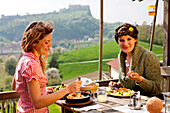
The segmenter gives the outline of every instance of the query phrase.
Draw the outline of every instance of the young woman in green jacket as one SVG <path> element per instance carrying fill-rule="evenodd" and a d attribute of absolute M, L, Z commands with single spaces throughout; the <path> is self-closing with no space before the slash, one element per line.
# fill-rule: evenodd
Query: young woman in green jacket
<path fill-rule="evenodd" d="M 141 92 L 141 94 L 149 96 L 155 96 L 160 94 L 161 93 L 160 86 L 161 78 L 160 65 L 159 61 L 157 57 L 153 52 L 149 51 L 138 44 L 138 31 L 136 27 L 130 24 L 126 23 L 125 23 L 121 25 L 115 30 L 115 39 L 119 45 L 121 50 L 118 56 L 119 68 L 119 82 L 112 85 L 118 87 L 122 86 L 126 88 Z"/>

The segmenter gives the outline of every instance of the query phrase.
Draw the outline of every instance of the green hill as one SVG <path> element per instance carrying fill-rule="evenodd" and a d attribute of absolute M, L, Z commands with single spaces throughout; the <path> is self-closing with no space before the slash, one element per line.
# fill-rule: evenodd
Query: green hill
<path fill-rule="evenodd" d="M 6 40 L 15 41 L 20 41 L 23 33 L 26 27 L 30 22 L 35 21 L 53 21 L 54 23 L 54 28 L 55 30 L 53 34 L 53 41 L 57 41 L 67 39 L 65 40 L 76 39 L 83 39 L 85 35 L 88 35 L 90 37 L 98 36 L 99 34 L 99 20 L 94 18 L 91 14 L 91 12 L 89 6 L 79 5 L 70 5 L 68 9 L 62 9 L 58 12 L 54 11 L 54 12 L 45 13 L 41 14 L 29 14 L 21 16 L 20 15 L 8 16 L 2 15 L 0 19 L 0 41 L 5 39 L 6 37 Z M 110 30 L 116 28 L 119 24 L 120 26 L 120 22 L 112 24 L 105 23 L 104 29 L 104 35 L 107 35 Z"/>
<path fill-rule="evenodd" d="M 98 60 L 99 58 L 99 46 L 92 46 L 94 47 L 84 48 L 80 48 L 79 50 L 75 50 L 67 52 L 59 57 L 59 58 L 58 62 L 63 63 L 74 62 L 89 61 L 94 60 Z M 114 41 L 106 43 L 103 46 L 103 59 L 106 59 L 113 58 L 117 57 L 118 51 L 119 53 L 119 48 L 117 43 Z M 113 48 L 111 49 L 108 48 Z"/>
<path fill-rule="evenodd" d="M 66 54 L 60 55 L 58 62 L 61 63 L 78 62 L 85 61 L 98 60 L 99 58 L 99 46 L 92 46 L 94 47 L 84 48 L 80 48 L 79 50 L 75 50 L 64 53 Z M 102 55 L 103 59 L 105 59 L 116 58 L 120 50 L 119 45 L 114 41 L 106 43 L 103 44 L 103 57 Z M 153 45 L 153 49 L 152 51 L 156 54 L 163 54 L 163 48 L 161 46 Z M 147 49 L 149 49 L 149 47 L 148 43 L 140 42 L 138 43 Z"/>

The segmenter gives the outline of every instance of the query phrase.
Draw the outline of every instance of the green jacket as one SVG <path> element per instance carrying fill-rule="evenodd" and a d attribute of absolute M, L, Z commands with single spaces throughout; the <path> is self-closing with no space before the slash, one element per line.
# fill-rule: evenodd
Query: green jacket
<path fill-rule="evenodd" d="M 139 84 L 134 80 L 130 80 L 127 75 L 125 78 L 125 67 L 124 69 L 125 63 L 125 58 L 126 54 L 124 52 L 120 51 L 119 56 L 118 54 L 119 68 L 119 80 L 123 86 L 123 87 L 137 91 L 141 91 L 141 94 L 149 96 L 153 96 L 158 95 L 161 93 L 160 86 L 161 79 L 160 64 L 158 59 L 156 55 L 153 53 L 144 48 L 137 43 L 139 42 L 137 42 L 135 47 L 133 51 L 132 59 L 131 64 L 132 62 L 131 70 L 132 70 L 140 75 L 139 76 L 143 77 L 143 81 Z"/>

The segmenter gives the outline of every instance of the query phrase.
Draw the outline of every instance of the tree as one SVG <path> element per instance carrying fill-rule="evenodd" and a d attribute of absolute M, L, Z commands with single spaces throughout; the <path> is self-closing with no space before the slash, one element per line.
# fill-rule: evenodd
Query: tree
<path fill-rule="evenodd" d="M 65 47 L 64 49 L 63 47 L 60 52 L 60 54 L 64 54 L 66 51 Z"/>
<path fill-rule="evenodd" d="M 61 84 L 61 78 L 59 74 L 59 72 L 57 68 L 50 68 L 48 69 L 47 69 L 46 73 L 48 81 L 47 85 L 56 85 Z"/>
<path fill-rule="evenodd" d="M 50 69 L 52 67 L 58 68 L 56 69 L 60 68 L 58 67 L 58 63 L 54 55 L 53 54 L 50 62 L 49 61 L 49 65 Z"/>
<path fill-rule="evenodd" d="M 55 51 L 51 56 L 51 60 L 49 62 L 49 68 L 53 68 L 51 67 L 56 68 L 58 69 L 59 68 L 58 63 L 57 61 L 59 57 L 59 53 Z"/>
<path fill-rule="evenodd" d="M 76 44 L 74 47 L 74 50 L 78 50 L 79 48 L 78 44 L 77 46 Z"/>
<path fill-rule="evenodd" d="M 59 46 L 55 48 L 55 52 L 60 54 L 60 52 L 62 48 Z"/>
<path fill-rule="evenodd" d="M 66 43 L 63 41 L 62 41 L 59 43 L 60 47 L 66 47 Z"/>
<path fill-rule="evenodd" d="M 0 58 L 0 63 L 4 62 L 3 61 L 3 58 L 1 56 Z"/>
<path fill-rule="evenodd" d="M 16 66 L 18 61 L 16 57 L 13 55 L 8 55 L 5 61 L 5 71 L 9 73 L 9 74 L 13 76 L 14 75 Z"/>
<path fill-rule="evenodd" d="M 108 32 L 107 37 L 109 39 L 111 39 L 113 35 L 113 31 L 109 31 L 111 32 Z"/>
<path fill-rule="evenodd" d="M 8 76 L 5 80 L 5 89 L 6 89 L 10 90 L 12 85 L 12 81 L 11 83 L 13 77 L 12 76 Z"/>

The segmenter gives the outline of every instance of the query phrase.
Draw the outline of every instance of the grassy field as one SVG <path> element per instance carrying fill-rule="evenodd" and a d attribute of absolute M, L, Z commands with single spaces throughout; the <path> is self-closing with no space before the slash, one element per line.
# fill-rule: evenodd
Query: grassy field
<path fill-rule="evenodd" d="M 64 53 L 66 54 L 60 55 L 58 62 L 62 62 L 66 63 L 71 62 L 78 62 L 85 61 L 98 60 L 99 56 L 99 46 L 100 45 L 86 48 L 80 48 L 79 50 L 75 50 Z M 117 57 L 117 55 L 120 49 L 119 50 L 118 44 L 114 41 L 106 43 L 103 46 L 103 59 L 113 58 Z"/>
<path fill-rule="evenodd" d="M 58 62 L 60 63 L 77 62 L 85 61 L 98 60 L 99 58 L 99 46 L 92 46 L 94 47 L 84 48 L 80 48 L 79 50 L 75 50 L 64 53 L 66 54 L 60 55 Z M 110 42 L 103 44 L 103 56 L 102 54 L 103 59 L 105 59 L 116 58 L 120 50 L 119 46 L 118 45 L 115 41 L 111 41 L 113 42 Z M 152 53 L 153 51 L 156 54 L 163 54 L 163 50 L 162 46 L 153 45 Z M 144 48 L 149 49 L 149 45 L 148 43 L 140 42 L 138 43 L 144 47 Z M 161 60 L 161 59 L 162 58 L 158 59 Z"/>
<path fill-rule="evenodd" d="M 60 71 L 60 75 L 61 75 L 63 76 L 62 81 L 66 80 L 82 75 L 93 72 L 98 70 L 98 62 L 94 62 L 90 63 L 83 63 L 67 64 L 60 64 L 59 67 L 61 68 L 59 68 L 61 72 Z M 108 61 L 104 61 L 103 63 L 102 61 L 102 67 L 104 71 L 109 71 L 109 66 L 105 63 Z"/>

